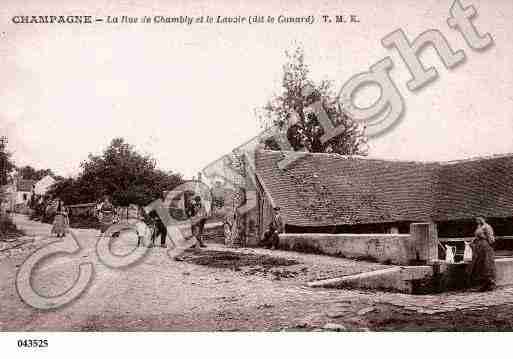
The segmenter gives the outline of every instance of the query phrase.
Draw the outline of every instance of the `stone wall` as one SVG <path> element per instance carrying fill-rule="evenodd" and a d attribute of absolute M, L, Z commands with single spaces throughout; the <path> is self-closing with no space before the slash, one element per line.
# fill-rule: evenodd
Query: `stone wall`
<path fill-rule="evenodd" d="M 280 248 L 291 250 L 317 253 L 350 258 L 376 261 L 384 263 L 403 264 L 408 264 L 414 258 L 410 248 L 411 236 L 407 234 L 280 234 Z"/>
<path fill-rule="evenodd" d="M 495 259 L 496 271 L 496 277 L 497 275 L 496 281 L 497 285 L 509 285 L 513 284 L 513 258 L 501 258 L 499 259 Z"/>
<path fill-rule="evenodd" d="M 280 234 L 279 248 L 290 250 L 317 253 L 356 259 L 377 261 L 383 263 L 406 265 L 412 264 L 427 263 L 436 258 L 436 226 L 431 223 L 413 223 L 410 228 L 410 234 Z"/>

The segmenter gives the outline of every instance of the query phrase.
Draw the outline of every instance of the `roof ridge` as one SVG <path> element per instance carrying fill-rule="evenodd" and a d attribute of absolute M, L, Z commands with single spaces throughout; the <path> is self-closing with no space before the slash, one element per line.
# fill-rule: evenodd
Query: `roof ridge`
<path fill-rule="evenodd" d="M 471 162 L 475 162 L 485 160 L 501 158 L 513 157 L 513 153 L 511 152 L 509 153 L 495 154 L 479 156 L 474 156 L 462 159 L 458 159 L 440 162 L 437 162 L 443 165 L 449 165 L 453 164 Z"/>
<path fill-rule="evenodd" d="M 388 162 L 416 163 L 421 164 L 426 164 L 437 163 L 432 161 L 423 161 L 402 159 L 392 158 L 386 158 L 370 156 L 360 155 L 344 155 L 336 153 L 312 152 L 304 152 L 308 157 L 308 155 L 316 157 L 330 157 L 344 159 L 355 159 L 370 160 Z M 298 151 L 276 150 L 257 150 L 257 152 L 273 153 L 277 152 L 282 153 L 293 153 Z"/>
<path fill-rule="evenodd" d="M 416 163 L 421 164 L 430 164 L 449 165 L 453 164 L 477 161 L 501 158 L 513 157 L 513 152 L 507 153 L 478 156 L 467 157 L 467 158 L 443 161 L 431 161 L 413 160 L 393 158 L 387 158 L 371 156 L 357 155 L 344 155 L 336 153 L 308 152 L 303 152 L 307 155 L 316 156 L 322 157 L 321 156 L 352 159 L 357 159 L 372 160 L 390 162 Z M 272 153 L 276 152 L 285 153 L 291 153 L 297 151 L 278 150 L 280 151 L 272 150 L 259 150 L 256 152 L 263 152 Z"/>

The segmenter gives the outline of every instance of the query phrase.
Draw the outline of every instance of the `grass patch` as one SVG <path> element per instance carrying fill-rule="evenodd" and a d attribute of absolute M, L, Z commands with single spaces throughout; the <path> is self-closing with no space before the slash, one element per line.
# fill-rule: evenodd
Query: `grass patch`
<path fill-rule="evenodd" d="M 299 262 L 295 260 L 274 257 L 266 255 L 260 255 L 227 251 L 190 249 L 184 252 L 184 261 L 193 264 L 208 266 L 218 268 L 227 268 L 236 270 L 240 270 L 241 267 L 259 266 L 267 268 L 282 266 L 289 266 L 299 264 Z"/>

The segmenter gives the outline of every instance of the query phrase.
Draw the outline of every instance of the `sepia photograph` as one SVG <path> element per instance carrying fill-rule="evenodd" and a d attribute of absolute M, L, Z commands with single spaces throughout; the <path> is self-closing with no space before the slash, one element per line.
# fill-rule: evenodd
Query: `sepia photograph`
<path fill-rule="evenodd" d="M 127 345 L 141 345 L 152 333 L 170 341 L 184 334 L 192 347 L 204 339 L 214 341 L 227 331 L 244 337 L 224 337 L 230 343 L 265 347 L 265 339 L 251 340 L 247 333 L 268 333 L 282 349 L 312 340 L 368 340 L 390 332 L 400 341 L 419 332 L 513 332 L 513 2 L 509 0 L 373 0 L 281 1 L 51 0 L 2 0 L 0 18 L 0 330 L 13 355 L 47 353 L 74 338 L 86 352 L 97 341 L 121 340 Z M 311 341 L 309 356 L 331 355 L 315 349 Z"/>

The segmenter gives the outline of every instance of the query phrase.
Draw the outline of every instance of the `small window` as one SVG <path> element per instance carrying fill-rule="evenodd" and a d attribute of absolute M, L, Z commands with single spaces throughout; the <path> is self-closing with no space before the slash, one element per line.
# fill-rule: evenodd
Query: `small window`
<path fill-rule="evenodd" d="M 27 195 L 25 192 L 23 195 L 23 200 L 26 201 L 27 199 Z"/>

